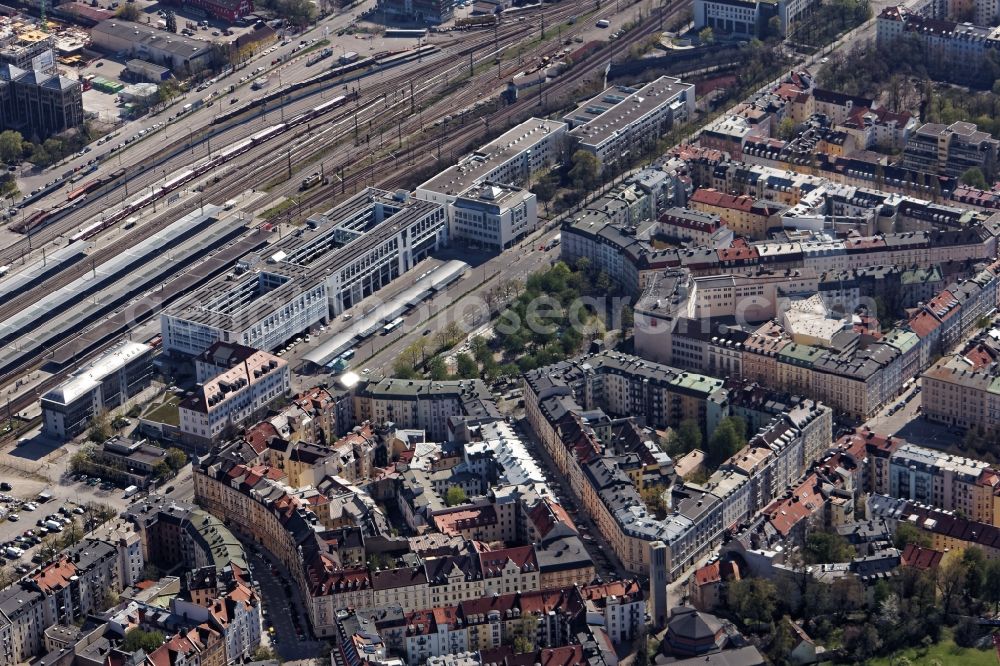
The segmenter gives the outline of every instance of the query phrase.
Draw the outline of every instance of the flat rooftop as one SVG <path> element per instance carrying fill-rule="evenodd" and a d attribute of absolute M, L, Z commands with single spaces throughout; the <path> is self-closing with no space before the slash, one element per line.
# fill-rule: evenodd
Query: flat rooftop
<path fill-rule="evenodd" d="M 493 141 L 482 146 L 460 160 L 458 164 L 443 171 L 419 186 L 416 190 L 427 190 L 457 196 L 463 193 L 478 181 L 487 177 L 493 170 L 549 138 L 555 133 L 566 130 L 567 126 L 564 122 L 535 118 L 530 118 L 505 133 Z"/>
<path fill-rule="evenodd" d="M 664 76 L 637 89 L 623 86 L 614 86 L 607 89 L 599 95 L 584 103 L 568 116 L 576 127 L 570 132 L 571 136 L 588 145 L 600 145 L 629 126 L 665 104 L 671 103 L 680 95 L 686 93 L 694 95 L 694 85 L 685 83 L 674 77 Z"/>
<path fill-rule="evenodd" d="M 382 244 L 421 218 L 439 208 L 437 204 L 409 197 L 403 200 L 385 190 L 367 189 L 322 215 L 310 217 L 315 229 L 305 228 L 268 247 L 264 254 L 250 253 L 236 263 L 245 272 L 234 280 L 223 276 L 207 285 L 177 306 L 168 310 L 168 315 L 189 321 L 231 331 L 244 330 L 300 294 L 321 284 L 332 274 L 363 253 Z"/>

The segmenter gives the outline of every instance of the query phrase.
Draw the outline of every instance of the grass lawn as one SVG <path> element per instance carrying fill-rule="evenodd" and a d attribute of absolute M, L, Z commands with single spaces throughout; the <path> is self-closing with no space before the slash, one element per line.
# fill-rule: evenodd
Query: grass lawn
<path fill-rule="evenodd" d="M 942 641 L 930 647 L 925 654 L 921 649 L 914 648 L 896 653 L 895 658 L 905 656 L 915 665 L 919 666 L 930 664 L 935 658 L 944 666 L 956 665 L 967 666 L 997 666 L 997 656 L 994 649 L 982 650 L 958 647 L 951 638 L 950 632 L 946 632 Z M 889 666 L 890 659 L 886 657 L 870 661 L 873 666 Z"/>
<path fill-rule="evenodd" d="M 162 423 L 173 426 L 179 426 L 179 414 L 178 405 L 180 401 L 180 396 L 172 395 L 158 405 L 147 410 L 143 417 L 152 421 Z"/>

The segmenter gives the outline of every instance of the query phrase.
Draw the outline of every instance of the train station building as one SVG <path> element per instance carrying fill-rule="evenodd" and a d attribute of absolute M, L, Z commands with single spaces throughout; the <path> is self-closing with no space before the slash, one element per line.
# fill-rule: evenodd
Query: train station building
<path fill-rule="evenodd" d="M 169 353 L 198 355 L 217 341 L 237 343 L 264 350 L 274 350 L 297 335 L 331 319 L 395 280 L 449 241 L 444 207 L 411 197 L 405 192 L 390 192 L 369 188 L 325 213 L 308 218 L 306 227 L 269 246 L 265 253 L 251 253 L 238 260 L 230 272 L 198 290 L 160 316 L 164 348 Z"/>

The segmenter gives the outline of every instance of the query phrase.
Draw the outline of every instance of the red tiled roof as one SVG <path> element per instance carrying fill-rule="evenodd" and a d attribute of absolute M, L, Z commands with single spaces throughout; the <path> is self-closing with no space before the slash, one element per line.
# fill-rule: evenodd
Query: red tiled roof
<path fill-rule="evenodd" d="M 43 592 L 50 592 L 64 589 L 70 582 L 71 578 L 77 574 L 77 569 L 71 560 L 65 558 L 52 563 L 32 578 Z"/>
<path fill-rule="evenodd" d="M 823 507 L 825 500 L 817 488 L 818 482 L 818 476 L 814 473 L 809 476 L 793 490 L 790 498 L 776 500 L 764 510 L 768 516 L 772 525 L 783 535 L 787 537 L 795 525 Z"/>
<path fill-rule="evenodd" d="M 702 188 L 695 191 L 690 198 L 690 203 L 698 203 L 709 206 L 745 211 L 750 212 L 753 206 L 754 199 L 747 195 L 731 195 L 709 188 Z"/>
<path fill-rule="evenodd" d="M 908 543 L 902 554 L 902 564 L 921 570 L 925 570 L 937 567 L 944 555 L 942 551 L 921 547 L 913 543 Z"/>
<path fill-rule="evenodd" d="M 940 326 L 940 321 L 928 312 L 924 310 L 921 310 L 909 320 L 909 326 L 914 333 L 920 338 L 926 338 L 936 329 Z"/>

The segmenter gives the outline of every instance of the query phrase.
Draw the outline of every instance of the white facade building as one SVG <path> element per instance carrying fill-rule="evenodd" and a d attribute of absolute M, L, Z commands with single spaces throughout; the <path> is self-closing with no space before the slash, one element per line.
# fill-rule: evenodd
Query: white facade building
<path fill-rule="evenodd" d="M 492 250 L 501 251 L 509 247 L 521 238 L 535 230 L 537 226 L 537 200 L 535 194 L 520 188 L 487 182 L 471 188 L 448 205 L 449 215 L 451 222 L 451 237 Z"/>
<path fill-rule="evenodd" d="M 369 188 L 326 213 L 308 218 L 308 228 L 269 246 L 266 257 L 254 252 L 241 258 L 232 271 L 161 314 L 164 351 L 196 356 L 217 341 L 236 343 L 265 350 L 273 350 L 307 330 L 328 321 L 410 270 L 414 265 L 448 242 L 445 210 L 440 206 L 410 197 L 406 192 L 391 193 Z"/>
<path fill-rule="evenodd" d="M 613 86 L 580 106 L 565 118 L 575 125 L 569 134 L 575 150 L 581 149 L 593 153 L 604 167 L 627 159 L 654 145 L 659 138 L 676 124 L 687 122 L 695 113 L 695 86 L 673 77 L 663 76 L 639 88 Z"/>
<path fill-rule="evenodd" d="M 43 433 L 60 440 L 71 438 L 85 430 L 90 419 L 98 412 L 120 406 L 149 385 L 152 377 L 152 347 L 142 343 L 126 342 L 110 349 L 87 366 L 79 370 L 58 386 L 42 396 Z"/>
<path fill-rule="evenodd" d="M 435 203 L 449 210 L 449 227 L 454 226 L 451 216 L 451 206 L 460 196 L 466 196 L 475 186 L 485 183 L 520 186 L 529 184 L 531 176 L 552 165 L 561 162 L 565 155 L 568 128 L 565 123 L 535 118 L 531 118 L 518 125 L 496 139 L 465 156 L 455 165 L 443 171 L 416 188 L 414 194 L 419 199 Z"/>

